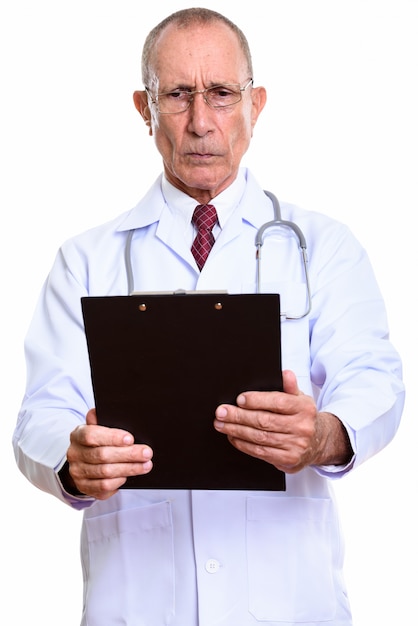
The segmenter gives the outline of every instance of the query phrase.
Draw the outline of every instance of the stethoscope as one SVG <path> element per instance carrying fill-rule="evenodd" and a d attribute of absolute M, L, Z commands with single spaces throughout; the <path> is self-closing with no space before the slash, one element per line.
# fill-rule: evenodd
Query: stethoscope
<path fill-rule="evenodd" d="M 300 314 L 290 313 L 282 313 L 282 317 L 289 320 L 296 320 L 301 319 L 308 315 L 311 311 L 312 303 L 308 266 L 307 247 L 305 238 L 300 228 L 294 222 L 282 220 L 280 206 L 278 199 L 272 192 L 265 190 L 264 192 L 270 199 L 273 205 L 274 219 L 262 225 L 258 230 L 255 237 L 256 255 L 256 293 L 260 293 L 261 277 L 261 249 L 264 243 L 266 231 L 273 228 L 286 228 L 290 229 L 297 239 L 301 254 L 305 282 L 306 294 L 306 302 L 304 312 Z M 125 248 L 125 261 L 129 294 L 134 293 L 134 281 L 131 252 L 133 234 L 135 230 L 129 230 Z"/>
<path fill-rule="evenodd" d="M 283 313 L 282 317 L 289 320 L 295 320 L 302 319 L 310 313 L 312 306 L 312 301 L 308 268 L 308 261 L 306 240 L 303 233 L 297 224 L 291 221 L 282 220 L 279 201 L 275 195 L 271 192 L 264 190 L 264 193 L 272 200 L 274 215 L 274 220 L 267 222 L 260 227 L 256 234 L 255 240 L 256 252 L 256 293 L 260 293 L 261 277 L 261 249 L 263 245 L 266 231 L 273 228 L 287 228 L 291 230 L 293 234 L 297 237 L 302 258 L 302 262 L 305 282 L 306 296 L 306 302 L 304 312 L 300 314 L 292 313 Z"/>

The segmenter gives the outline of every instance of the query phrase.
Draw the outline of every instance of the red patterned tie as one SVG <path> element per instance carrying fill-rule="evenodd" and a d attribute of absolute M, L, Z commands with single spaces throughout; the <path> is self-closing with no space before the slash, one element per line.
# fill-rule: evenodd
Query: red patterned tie
<path fill-rule="evenodd" d="M 191 248 L 193 255 L 200 270 L 202 269 L 213 245 L 215 240 L 212 231 L 213 226 L 217 223 L 217 214 L 216 209 L 213 205 L 207 204 L 205 205 L 198 205 L 195 209 L 193 216 L 192 221 L 198 230 L 196 237 Z"/>

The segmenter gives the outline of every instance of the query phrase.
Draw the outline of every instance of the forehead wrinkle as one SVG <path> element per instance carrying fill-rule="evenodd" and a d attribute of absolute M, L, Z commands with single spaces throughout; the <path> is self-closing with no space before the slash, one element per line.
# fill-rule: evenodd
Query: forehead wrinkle
<path fill-rule="evenodd" d="M 220 73 L 218 69 L 206 69 L 202 71 L 195 69 L 192 74 L 177 70 L 173 70 L 170 77 L 170 68 L 168 72 L 165 66 L 162 80 L 160 75 L 157 70 L 154 75 L 152 83 L 160 92 L 167 91 L 177 88 L 185 88 L 193 90 L 208 88 L 220 85 L 234 84 L 238 85 L 249 77 L 242 72 L 238 72 L 238 70 L 230 71 L 230 70 Z"/>
<path fill-rule="evenodd" d="M 247 78 L 246 71 L 247 63 L 238 42 L 227 28 L 218 25 L 209 27 L 195 28 L 180 31 L 173 30 L 169 26 L 160 36 L 159 41 L 152 57 L 153 73 L 154 77 L 152 83 L 160 92 L 183 86 L 192 89 L 198 89 L 228 83 L 238 84 Z M 211 34 L 213 34 L 214 45 L 221 34 L 224 38 L 225 44 L 220 55 L 219 46 L 207 47 Z M 178 54 L 167 54 L 171 44 L 172 48 L 177 48 Z"/>

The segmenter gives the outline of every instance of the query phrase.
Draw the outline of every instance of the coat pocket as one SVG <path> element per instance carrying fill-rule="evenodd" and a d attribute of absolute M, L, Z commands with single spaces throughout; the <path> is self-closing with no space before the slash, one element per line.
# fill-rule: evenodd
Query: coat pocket
<path fill-rule="evenodd" d="M 249 498 L 247 512 L 247 538 L 250 611 L 258 621 L 285 622 L 320 622 L 331 620 L 335 613 L 336 607 L 331 546 L 331 504 L 330 500 L 295 497 L 272 498 Z"/>
<path fill-rule="evenodd" d="M 135 624 L 139 626 L 159 626 L 171 623 L 174 615 L 174 568 L 173 535 L 171 507 L 169 502 L 162 502 L 148 506 L 109 513 L 86 519 L 84 539 L 85 545 L 83 562 L 85 591 L 84 624 L 91 626 L 103 626 L 103 624 Z"/>

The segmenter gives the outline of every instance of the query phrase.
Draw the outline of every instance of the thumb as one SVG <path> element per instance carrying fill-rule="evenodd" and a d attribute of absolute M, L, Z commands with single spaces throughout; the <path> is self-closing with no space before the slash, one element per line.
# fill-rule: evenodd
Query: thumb
<path fill-rule="evenodd" d="M 289 370 L 285 370 L 282 372 L 283 384 L 283 392 L 293 395 L 299 395 L 302 393 L 299 389 L 296 376 L 293 371 Z"/>
<path fill-rule="evenodd" d="M 95 408 L 89 410 L 86 416 L 86 424 L 89 425 L 97 425 L 98 423 L 97 417 L 96 410 Z"/>

